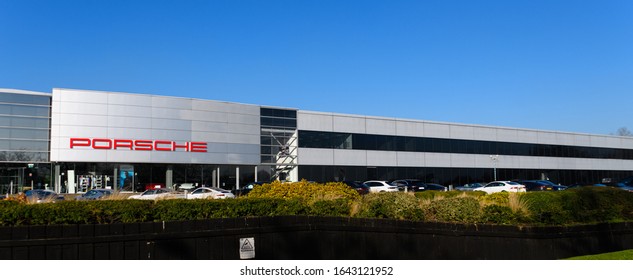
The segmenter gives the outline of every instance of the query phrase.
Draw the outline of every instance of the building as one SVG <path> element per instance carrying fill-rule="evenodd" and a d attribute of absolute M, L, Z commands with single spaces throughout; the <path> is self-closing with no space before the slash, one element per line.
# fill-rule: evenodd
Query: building
<path fill-rule="evenodd" d="M 255 181 L 283 180 L 294 181 L 302 179 L 316 181 L 420 179 L 446 185 L 456 185 L 500 179 L 547 179 L 564 184 L 600 182 L 604 178 L 623 178 L 633 175 L 633 138 L 435 122 L 305 111 L 294 109 L 165 96 L 55 88 L 51 94 L 16 90 L 0 89 L 0 193 L 9 193 L 31 188 L 48 188 L 64 193 L 84 192 L 92 188 L 112 188 L 127 191 L 142 190 L 147 185 L 203 184 L 231 189 Z"/>

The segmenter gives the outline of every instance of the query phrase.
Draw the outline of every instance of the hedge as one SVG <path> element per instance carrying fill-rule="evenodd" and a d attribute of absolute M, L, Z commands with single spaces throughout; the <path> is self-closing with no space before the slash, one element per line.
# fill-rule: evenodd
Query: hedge
<path fill-rule="evenodd" d="M 444 192 L 398 193 L 373 193 L 361 197 L 342 189 L 340 185 L 330 185 L 321 189 L 304 181 L 301 186 L 307 189 L 291 190 L 285 186 L 278 185 L 268 188 L 254 189 L 255 195 L 236 199 L 214 200 L 185 200 L 181 199 L 150 201 L 127 200 L 83 201 L 60 201 L 53 203 L 32 204 L 16 201 L 0 201 L 0 226 L 67 224 L 101 224 L 242 217 L 304 215 L 373 218 L 460 223 L 474 223 L 542 225 L 567 225 L 609 222 L 633 221 L 633 193 L 614 188 L 604 187 L 600 188 L 592 187 L 553 192 L 532 192 L 521 194 L 500 193 L 489 195 L 479 192 Z"/>

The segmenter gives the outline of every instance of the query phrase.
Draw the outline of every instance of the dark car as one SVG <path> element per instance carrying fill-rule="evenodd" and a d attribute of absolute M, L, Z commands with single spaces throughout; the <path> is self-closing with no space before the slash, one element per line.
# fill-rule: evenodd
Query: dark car
<path fill-rule="evenodd" d="M 355 190 L 361 195 L 368 194 L 370 191 L 370 187 L 363 183 L 364 182 L 356 181 L 343 181 L 343 183 L 347 185 L 351 188 Z"/>
<path fill-rule="evenodd" d="M 566 188 L 568 187 L 564 186 L 557 185 L 549 181 L 543 180 L 517 180 L 519 181 L 514 181 L 521 184 L 525 186 L 526 187 L 526 191 L 558 191 L 568 189 Z"/>
<path fill-rule="evenodd" d="M 260 186 L 267 183 L 268 182 L 252 182 L 243 187 L 239 189 L 232 190 L 231 193 L 237 197 L 238 196 L 243 196 L 247 195 L 250 191 L 252 191 L 254 187 L 258 185 Z"/>
<path fill-rule="evenodd" d="M 36 203 L 53 202 L 64 199 L 64 197 L 59 195 L 55 192 L 50 190 L 39 189 L 36 189 L 32 190 L 26 190 L 25 194 L 27 201 L 28 201 L 32 203 Z"/>
<path fill-rule="evenodd" d="M 76 200 L 97 200 L 105 198 L 109 196 L 113 193 L 113 191 L 108 189 L 94 189 L 85 193 L 80 196 L 76 197 Z"/>
<path fill-rule="evenodd" d="M 621 189 L 624 190 L 631 192 L 633 192 L 633 177 L 629 177 L 619 181 L 615 186 Z"/>
<path fill-rule="evenodd" d="M 466 184 L 462 186 L 459 186 L 455 187 L 455 190 L 462 191 L 473 191 L 473 189 L 485 186 L 487 184 L 485 183 L 469 183 L 471 184 Z"/>
<path fill-rule="evenodd" d="M 426 183 L 420 180 L 414 179 L 404 179 L 402 180 L 395 180 L 390 184 L 397 186 L 399 191 L 405 191 L 418 192 L 431 190 L 440 191 L 447 191 L 448 189 L 447 187 L 437 184 L 430 183 Z"/>

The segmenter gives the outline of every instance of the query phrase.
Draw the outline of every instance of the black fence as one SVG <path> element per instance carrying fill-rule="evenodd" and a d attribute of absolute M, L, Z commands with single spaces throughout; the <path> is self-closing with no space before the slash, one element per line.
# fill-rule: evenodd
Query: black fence
<path fill-rule="evenodd" d="M 437 260 L 460 259 L 555 259 L 629 249 L 633 249 L 633 223 L 616 223 L 581 226 L 559 227 L 526 227 L 487 225 L 466 225 L 416 222 L 381 219 L 354 219 L 350 218 L 293 216 L 283 217 L 236 218 L 175 222 L 164 222 L 100 225 L 68 225 L 0 227 L 0 259 L 26 260 L 31 259 L 114 259 L 118 260 L 139 259 L 240 259 L 240 238 L 254 237 L 255 259 L 433 259 Z"/>

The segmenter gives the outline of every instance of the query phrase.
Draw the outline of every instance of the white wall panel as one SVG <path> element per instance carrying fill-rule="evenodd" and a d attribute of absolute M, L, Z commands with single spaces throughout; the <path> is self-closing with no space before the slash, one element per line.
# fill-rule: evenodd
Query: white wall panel
<path fill-rule="evenodd" d="M 228 130 L 230 133 L 243 134 L 250 134 L 259 136 L 260 134 L 260 127 L 259 125 L 255 125 L 239 124 L 229 123 L 228 126 Z"/>
<path fill-rule="evenodd" d="M 80 127 L 72 126 L 61 126 L 59 130 L 59 134 L 56 136 L 63 138 L 75 137 L 96 138 L 106 138 L 108 137 L 107 133 L 107 129 L 104 127 L 90 127 L 84 126 Z"/>
<path fill-rule="evenodd" d="M 225 113 L 227 112 L 226 107 L 227 107 L 227 103 L 226 102 L 222 102 L 206 100 L 192 100 L 192 109 L 198 111 L 217 112 L 221 112 Z"/>
<path fill-rule="evenodd" d="M 193 121 L 192 122 L 192 130 L 194 131 L 207 132 L 228 133 L 229 131 L 228 127 L 228 123 L 211 122 Z"/>
<path fill-rule="evenodd" d="M 557 133 L 556 136 L 556 141 L 558 144 L 559 145 L 575 145 L 575 139 L 574 135 L 565 133 Z"/>
<path fill-rule="evenodd" d="M 152 96 L 152 107 L 157 108 L 155 107 L 162 108 L 185 109 L 192 110 L 192 101 L 191 99 L 171 97 Z"/>
<path fill-rule="evenodd" d="M 152 130 L 151 133 L 151 138 L 149 139 L 158 140 L 164 140 L 182 142 L 194 141 L 194 139 L 192 139 L 191 134 L 189 131 L 167 130 Z"/>
<path fill-rule="evenodd" d="M 162 108 L 152 108 L 151 111 L 151 117 L 157 119 L 165 119 L 188 120 L 192 120 L 193 118 L 193 111 L 191 110 L 180 109 Z"/>
<path fill-rule="evenodd" d="M 62 102 L 60 105 L 61 111 L 65 114 L 70 114 L 93 115 L 107 115 L 108 110 L 108 106 L 105 104 L 81 103 L 72 103 L 68 102 L 66 103 Z"/>
<path fill-rule="evenodd" d="M 449 138 L 450 136 L 450 129 L 449 125 L 445 124 L 428 123 L 424 123 L 424 131 L 425 137 L 440 138 Z"/>
<path fill-rule="evenodd" d="M 424 131 L 424 123 L 422 122 L 406 121 L 397 121 L 396 124 L 396 135 L 401 136 L 419 137 L 423 137 L 425 136 Z"/>
<path fill-rule="evenodd" d="M 517 130 L 513 129 L 498 128 L 496 132 L 497 136 L 497 141 L 508 142 L 521 142 L 521 140 L 519 136 L 518 135 Z"/>
<path fill-rule="evenodd" d="M 334 151 L 331 149 L 320 149 L 302 148 L 298 148 L 298 158 L 297 160 L 299 164 L 306 165 L 334 165 Z"/>
<path fill-rule="evenodd" d="M 218 112 L 194 111 L 192 111 L 192 116 L 193 120 L 198 121 L 219 122 L 223 122 L 225 123 L 229 121 L 228 118 L 228 113 Z"/>
<path fill-rule="evenodd" d="M 366 130 L 368 134 L 391 135 L 396 135 L 396 125 L 395 120 L 391 120 L 374 118 L 369 118 L 369 116 L 366 120 Z"/>
<path fill-rule="evenodd" d="M 226 112 L 233 114 L 243 114 L 259 116 L 260 114 L 260 108 L 259 106 L 251 105 L 239 104 L 231 103 L 227 103 L 226 106 Z"/>
<path fill-rule="evenodd" d="M 549 144 L 556 145 L 558 144 L 556 134 L 549 132 L 543 132 L 539 131 L 538 133 L 537 131 L 538 137 L 538 143 L 543 144 Z"/>
<path fill-rule="evenodd" d="M 383 151 L 367 151 L 367 165 L 370 166 L 396 166 L 397 164 L 397 153 L 395 152 Z"/>
<path fill-rule="evenodd" d="M 151 107 L 138 106 L 118 105 L 107 105 L 107 115 L 113 116 L 134 117 L 151 117 Z"/>
<path fill-rule="evenodd" d="M 108 99 L 108 93 L 105 92 L 91 91 L 75 90 L 59 89 L 52 94 L 58 93 L 61 97 L 60 99 L 63 103 L 74 102 L 86 102 L 93 103 L 106 104 Z"/>
<path fill-rule="evenodd" d="M 367 155 L 366 151 L 360 150 L 350 150 L 334 149 L 334 164 L 344 166 L 367 166 Z"/>
<path fill-rule="evenodd" d="M 450 154 L 451 167 L 470 168 L 477 167 L 475 163 L 475 157 L 474 155 L 466 154 Z"/>
<path fill-rule="evenodd" d="M 119 150 L 109 150 L 106 152 L 107 156 L 107 160 L 110 162 L 151 162 L 150 151 L 141 151 Z"/>
<path fill-rule="evenodd" d="M 237 154 L 241 153 L 246 154 L 255 154 L 259 155 L 260 153 L 260 145 L 246 144 L 235 144 L 231 143 L 226 145 L 226 149 L 225 151 L 230 154 Z"/>
<path fill-rule="evenodd" d="M 133 104 L 140 107 L 151 107 L 152 103 L 151 95 L 137 94 L 132 94 L 120 93 L 110 92 L 107 97 L 108 99 L 107 103 L 113 105 L 128 105 Z"/>
<path fill-rule="evenodd" d="M 521 130 L 517 130 L 517 135 L 520 141 L 524 143 L 538 143 L 538 133 L 535 131 Z"/>
<path fill-rule="evenodd" d="M 329 132 L 333 131 L 333 116 L 329 114 L 325 114 L 311 113 L 299 111 L 297 117 L 297 126 L 299 130 L 308 130 L 325 131 L 329 131 Z"/>
<path fill-rule="evenodd" d="M 116 116 L 108 116 L 107 121 L 107 125 L 111 127 L 115 127 L 136 128 L 152 128 L 152 119 L 150 118 L 128 117 Z"/>
<path fill-rule="evenodd" d="M 397 152 L 397 160 L 398 164 L 397 165 L 401 167 L 420 167 L 425 166 L 425 154 L 423 153 L 409 152 Z"/>
<path fill-rule="evenodd" d="M 341 116 L 333 115 L 333 130 L 337 132 L 361 133 L 366 133 L 365 129 L 366 125 L 365 118 L 363 117 Z"/>
<path fill-rule="evenodd" d="M 192 141 L 201 142 L 212 142 L 227 143 L 228 134 L 224 133 L 201 132 L 199 132 L 193 131 L 191 134 L 191 138 L 195 140 Z"/>
<path fill-rule="evenodd" d="M 430 167 L 451 167 L 451 161 L 450 154 L 436 153 L 425 153 L 425 166 Z"/>
<path fill-rule="evenodd" d="M 254 115 L 234 114 L 229 114 L 228 117 L 228 123 L 246 124 L 259 126 L 260 124 L 260 116 L 258 115 Z"/>
<path fill-rule="evenodd" d="M 94 126 L 106 127 L 108 124 L 108 120 L 107 116 L 86 115 L 62 114 L 59 117 L 59 126 L 79 126 L 96 127 Z"/>
<path fill-rule="evenodd" d="M 473 139 L 479 140 L 490 141 L 497 141 L 497 133 L 496 135 L 497 130 L 495 128 L 479 127 L 474 127 L 473 134 Z"/>
<path fill-rule="evenodd" d="M 192 121 L 187 120 L 169 119 L 151 119 L 151 128 L 154 129 L 165 129 L 180 130 L 184 130 L 191 131 L 192 129 Z"/>
<path fill-rule="evenodd" d="M 451 125 L 449 126 L 450 138 L 457 139 L 473 139 L 474 131 L 473 127 L 460 125 Z"/>
<path fill-rule="evenodd" d="M 111 127 L 107 127 L 107 137 L 110 138 L 124 139 L 143 140 L 153 139 L 152 136 L 152 129 L 133 129 L 125 128 Z"/>

